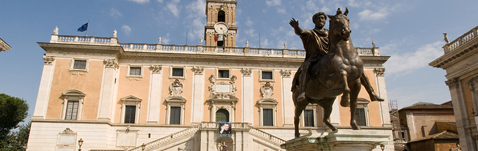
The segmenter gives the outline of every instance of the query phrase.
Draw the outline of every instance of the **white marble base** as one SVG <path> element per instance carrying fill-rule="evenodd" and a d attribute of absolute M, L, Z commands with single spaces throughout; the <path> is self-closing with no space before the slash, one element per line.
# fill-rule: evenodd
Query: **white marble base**
<path fill-rule="evenodd" d="M 316 131 L 312 131 L 307 135 L 296 138 L 288 141 L 284 144 L 280 145 L 282 149 L 286 149 L 288 151 L 351 151 L 349 150 L 358 151 L 370 151 L 376 148 L 381 144 L 385 145 L 389 142 L 390 134 L 380 134 L 379 132 L 372 130 L 339 130 L 335 132 L 327 132 L 319 133 Z"/>

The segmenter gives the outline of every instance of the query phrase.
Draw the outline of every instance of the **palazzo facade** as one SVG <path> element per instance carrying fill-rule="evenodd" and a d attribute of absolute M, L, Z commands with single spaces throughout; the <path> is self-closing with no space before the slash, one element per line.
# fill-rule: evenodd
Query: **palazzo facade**
<path fill-rule="evenodd" d="M 179 150 L 194 151 L 217 151 L 226 146 L 228 151 L 281 151 L 280 145 L 294 138 L 294 106 L 291 89 L 293 76 L 304 59 L 305 50 L 256 48 L 244 47 L 236 47 L 235 38 L 238 29 L 235 23 L 236 0 L 206 0 L 207 23 L 205 27 L 205 45 L 202 40 L 198 45 L 176 45 L 162 44 L 160 37 L 157 44 L 119 43 L 115 31 L 112 37 L 94 37 L 59 35 L 56 27 L 49 42 L 38 43 L 46 52 L 43 57 L 45 61 L 34 113 L 31 119 L 32 125 L 27 151 L 73 151 L 79 149 L 78 141 L 83 139 L 82 150 L 100 151 L 109 150 L 158 150 L 175 151 Z M 382 102 L 371 102 L 367 93 L 363 87 L 358 97 L 357 122 L 365 129 L 382 134 L 390 134 L 390 140 L 385 150 L 393 150 L 392 131 L 387 101 Z M 355 49 L 364 61 L 364 68 L 371 84 L 379 96 L 387 100 L 383 64 L 390 56 L 380 56 L 378 47 Z M 322 122 L 323 112 L 320 106 L 310 104 L 301 116 L 300 131 L 303 136 L 312 130 L 321 132 L 330 131 Z M 342 107 L 336 101 L 330 121 L 340 129 L 352 129 L 349 125 L 350 113 L 349 108 Z M 233 123 L 231 137 L 218 137 L 218 121 Z"/>

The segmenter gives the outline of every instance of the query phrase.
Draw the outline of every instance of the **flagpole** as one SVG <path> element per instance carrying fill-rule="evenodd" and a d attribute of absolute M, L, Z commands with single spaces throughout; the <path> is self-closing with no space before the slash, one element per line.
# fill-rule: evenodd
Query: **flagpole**
<path fill-rule="evenodd" d="M 87 37 L 87 33 L 89 24 L 89 19 L 87 23 L 87 28 L 85 33 L 85 37 Z"/>
<path fill-rule="evenodd" d="M 259 48 L 261 48 L 261 43 L 260 32 L 259 35 Z"/>
<path fill-rule="evenodd" d="M 188 34 L 188 30 L 187 28 L 186 37 L 186 44 L 187 46 Z"/>

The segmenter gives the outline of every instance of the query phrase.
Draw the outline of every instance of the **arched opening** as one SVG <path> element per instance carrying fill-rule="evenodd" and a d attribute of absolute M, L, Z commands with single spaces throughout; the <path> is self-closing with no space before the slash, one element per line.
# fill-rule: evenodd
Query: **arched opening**
<path fill-rule="evenodd" d="M 216 122 L 229 122 L 229 112 L 227 110 L 223 109 L 219 109 L 216 113 Z"/>
<path fill-rule="evenodd" d="M 221 9 L 218 13 L 218 22 L 225 22 L 225 12 L 222 10 Z"/>

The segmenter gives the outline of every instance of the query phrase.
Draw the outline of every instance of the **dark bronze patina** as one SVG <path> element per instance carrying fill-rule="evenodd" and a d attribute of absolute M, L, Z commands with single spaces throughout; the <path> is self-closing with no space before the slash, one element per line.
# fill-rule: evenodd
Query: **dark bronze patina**
<path fill-rule="evenodd" d="M 302 40 L 306 54 L 304 62 L 295 74 L 292 88 L 295 111 L 294 123 L 295 127 L 295 136 L 299 137 L 298 127 L 299 121 L 299 117 L 302 112 L 309 103 L 317 104 L 323 107 L 324 111 L 324 118 L 323 122 L 333 131 L 337 130 L 329 121 L 330 115 L 332 111 L 332 106 L 336 97 L 341 94 L 343 94 L 340 102 L 341 106 L 345 107 L 350 106 L 351 117 L 350 124 L 355 131 L 360 129 L 355 120 L 355 113 L 357 106 L 357 98 L 362 84 L 364 85 L 372 101 L 384 101 L 380 97 L 375 94 L 363 70 L 363 62 L 355 50 L 350 37 L 351 30 L 349 29 L 348 8 L 343 14 L 339 7 L 335 16 L 328 16 L 330 19 L 329 23 L 330 31 L 323 28 L 326 20 L 326 14 L 322 12 L 316 13 L 312 18 L 316 26 L 313 30 L 302 30 L 299 26 L 298 21 L 293 18 L 290 23 L 296 33 Z"/>

